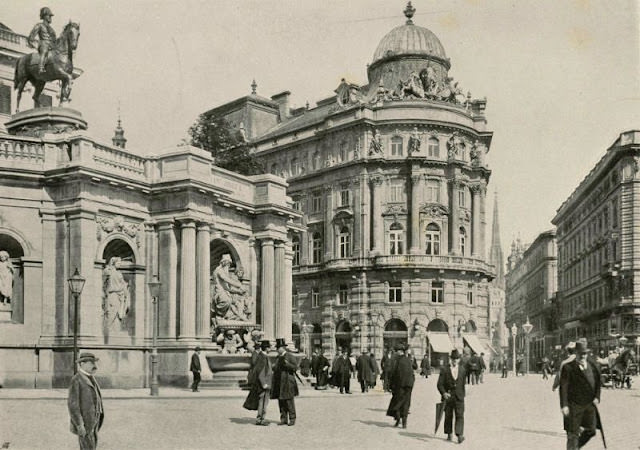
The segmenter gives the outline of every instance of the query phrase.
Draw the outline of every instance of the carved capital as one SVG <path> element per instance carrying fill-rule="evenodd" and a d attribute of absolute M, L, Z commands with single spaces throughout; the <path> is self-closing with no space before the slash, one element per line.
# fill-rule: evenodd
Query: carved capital
<path fill-rule="evenodd" d="M 377 187 L 381 186 L 383 184 L 384 180 L 383 176 L 382 176 L 378 174 L 374 174 L 369 176 L 369 182 L 373 185 L 371 186 Z"/>
<path fill-rule="evenodd" d="M 414 186 L 420 184 L 420 182 L 424 180 L 424 174 L 415 174 L 411 176 L 411 179 L 412 183 Z"/>

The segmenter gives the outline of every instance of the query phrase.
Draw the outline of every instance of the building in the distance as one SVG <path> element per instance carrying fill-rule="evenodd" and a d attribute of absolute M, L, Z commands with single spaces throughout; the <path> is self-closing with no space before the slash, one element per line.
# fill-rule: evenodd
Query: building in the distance
<path fill-rule="evenodd" d="M 512 253 L 509 258 L 509 270 L 506 276 L 506 323 L 510 329 L 515 324 L 517 328 L 516 345 L 516 353 L 526 353 L 527 338 L 529 342 L 529 365 L 531 369 L 536 368 L 538 363 L 545 355 L 549 357 L 558 341 L 557 332 L 557 304 L 556 300 L 557 284 L 557 259 L 556 234 L 555 230 L 549 230 L 538 235 L 532 244 L 524 249 L 520 243 L 512 243 Z M 528 321 L 533 326 L 528 336 L 522 326 Z"/>
<path fill-rule="evenodd" d="M 636 345 L 636 340 L 640 334 L 640 231 L 637 226 L 640 220 L 640 130 L 630 130 L 622 133 L 559 209 L 552 222 L 557 227 L 559 300 L 561 332 L 560 337 L 563 342 L 586 336 L 591 347 L 603 350 L 619 344 Z"/>
<path fill-rule="evenodd" d="M 331 96 L 317 102 L 316 107 L 290 108 L 288 91 L 266 98 L 257 94 L 255 82 L 251 94 L 211 110 L 214 115 L 225 117 L 232 126 L 243 129 L 252 148 L 269 172 L 286 177 L 289 184 L 288 192 L 297 208 L 305 214 L 307 229 L 293 237 L 293 296 L 294 338 L 305 351 L 320 346 L 330 353 L 343 346 L 358 351 L 371 347 L 379 357 L 384 348 L 403 341 L 417 354 L 431 353 L 435 364 L 454 346 L 470 346 L 475 352 L 487 352 L 491 334 L 489 281 L 495 277 L 495 268 L 489 264 L 486 249 L 486 196 L 490 173 L 486 160 L 492 137 L 485 115 L 486 99 L 474 99 L 450 78 L 451 62 L 435 33 L 412 22 L 414 10 L 409 3 L 405 12 L 407 22 L 391 30 L 379 43 L 367 68 L 368 83 L 363 85 L 344 79 Z"/>
<path fill-rule="evenodd" d="M 506 286 L 504 258 L 500 234 L 498 200 L 498 196 L 496 191 L 494 199 L 494 205 L 492 225 L 491 245 L 489 251 L 489 262 L 495 269 L 496 275 L 489 285 L 489 304 L 490 344 L 492 348 L 492 353 L 497 355 L 502 353 L 504 348 L 508 346 L 509 331 L 506 326 L 505 319 L 505 290 Z"/>

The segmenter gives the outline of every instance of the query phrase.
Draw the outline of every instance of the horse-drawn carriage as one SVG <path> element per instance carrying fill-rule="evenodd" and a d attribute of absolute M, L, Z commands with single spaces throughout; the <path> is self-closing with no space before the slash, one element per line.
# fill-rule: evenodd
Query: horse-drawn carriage
<path fill-rule="evenodd" d="M 618 354 L 614 353 L 610 354 L 608 358 L 598 358 L 597 362 L 600 366 L 601 378 L 601 386 L 611 388 L 621 388 L 625 387 L 630 389 L 632 382 L 631 376 L 637 375 L 637 363 L 635 362 L 633 350 L 627 349 Z"/>

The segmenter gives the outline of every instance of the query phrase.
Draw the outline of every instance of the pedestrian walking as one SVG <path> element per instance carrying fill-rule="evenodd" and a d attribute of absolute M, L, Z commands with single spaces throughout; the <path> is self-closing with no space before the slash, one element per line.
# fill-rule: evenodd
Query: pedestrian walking
<path fill-rule="evenodd" d="M 452 349 L 450 356 L 450 363 L 441 370 L 438 381 L 437 387 L 445 404 L 445 415 L 444 430 L 447 435 L 447 441 L 452 441 L 453 421 L 455 413 L 455 433 L 460 444 L 465 440 L 464 433 L 464 417 L 465 395 L 466 369 L 460 362 L 460 354 L 457 349 Z"/>
<path fill-rule="evenodd" d="M 373 351 L 370 351 L 369 355 L 370 363 L 373 368 L 373 374 L 372 372 L 371 377 L 369 380 L 369 388 L 372 389 L 376 386 L 377 379 L 380 374 L 380 370 Z"/>
<path fill-rule="evenodd" d="M 472 385 L 478 384 L 481 368 L 481 364 L 479 355 L 473 354 L 470 358 L 468 364 L 470 375 L 470 380 Z"/>
<path fill-rule="evenodd" d="M 381 379 L 383 383 L 383 388 L 385 392 L 389 392 L 389 379 L 390 381 L 389 373 L 391 373 L 393 369 L 393 365 L 395 356 L 392 349 L 386 349 L 384 354 L 381 360 Z"/>
<path fill-rule="evenodd" d="M 484 353 L 482 352 L 481 352 L 479 361 L 480 363 L 479 382 L 479 383 L 483 383 L 483 377 L 487 367 L 486 365 Z"/>
<path fill-rule="evenodd" d="M 429 358 L 427 353 L 425 353 L 421 362 L 420 367 L 421 371 L 419 372 L 426 378 L 428 378 L 431 368 Z"/>
<path fill-rule="evenodd" d="M 311 370 L 311 360 L 306 356 L 308 355 L 304 354 L 303 357 L 300 362 L 300 374 L 304 377 L 309 377 Z"/>
<path fill-rule="evenodd" d="M 471 349 L 468 347 L 464 347 L 462 356 L 458 364 L 465 368 L 466 380 L 466 384 L 471 384 L 471 378 L 472 372 L 469 368 L 471 359 Z"/>
<path fill-rule="evenodd" d="M 501 378 L 507 378 L 508 376 L 508 357 L 507 359 L 506 355 L 503 355 L 501 362 L 501 366 L 502 372 Z"/>
<path fill-rule="evenodd" d="M 199 392 L 198 386 L 201 380 L 201 374 L 200 376 L 201 368 L 200 359 L 199 357 L 201 349 L 199 346 L 197 346 L 194 353 L 192 354 L 190 366 L 190 370 L 193 375 L 193 381 L 191 386 L 192 392 Z"/>
<path fill-rule="evenodd" d="M 71 432 L 78 435 L 80 450 L 93 450 L 97 448 L 98 440 L 98 433 L 104 421 L 104 412 L 101 392 L 98 384 L 94 377 L 97 370 L 96 362 L 100 360 L 91 353 L 86 352 L 80 354 L 78 360 L 78 370 L 71 380 L 68 392 L 68 407 L 71 425 Z"/>
<path fill-rule="evenodd" d="M 341 393 L 351 394 L 350 389 L 350 378 L 353 371 L 353 367 L 347 353 L 348 352 L 347 348 L 343 348 L 340 356 L 336 359 L 332 368 L 334 382 L 336 387 L 338 387 Z"/>
<path fill-rule="evenodd" d="M 388 374 L 390 381 L 389 385 L 392 393 L 392 397 L 387 410 L 387 416 L 394 417 L 395 421 L 394 427 L 397 427 L 402 422 L 402 428 L 407 428 L 407 418 L 410 408 L 412 391 L 415 379 L 412 359 L 406 355 L 404 344 L 399 344 L 396 348 L 397 350 L 394 364 L 393 371 Z"/>
<path fill-rule="evenodd" d="M 279 338 L 275 341 L 278 354 L 273 370 L 271 399 L 278 399 L 280 414 L 280 421 L 279 425 L 285 425 L 294 426 L 296 421 L 295 396 L 299 396 L 299 392 L 295 376 L 297 368 L 297 363 L 295 357 L 287 351 L 284 338 Z"/>
<path fill-rule="evenodd" d="M 323 353 L 318 353 L 315 365 L 316 379 L 316 383 L 315 390 L 326 390 L 329 379 L 329 370 L 330 364 L 327 358 Z"/>
<path fill-rule="evenodd" d="M 549 375 L 550 371 L 551 373 L 549 360 L 546 356 L 542 358 L 542 362 L 541 366 L 542 370 L 542 379 L 545 380 L 549 379 L 548 375 Z"/>
<path fill-rule="evenodd" d="M 357 358 L 355 354 L 349 354 L 349 356 L 348 357 L 351 364 L 351 376 L 355 378 L 356 377 L 356 373 L 355 369 L 357 360 Z M 347 353 L 349 353 L 349 350 L 347 350 Z"/>
<path fill-rule="evenodd" d="M 575 359 L 565 364 L 561 369 L 560 382 L 560 403 L 564 419 L 564 428 L 567 433 L 567 450 L 574 450 L 582 447 L 595 435 L 598 424 L 598 417 L 597 406 L 600 400 L 601 385 L 599 368 L 586 357 L 588 350 L 585 342 L 577 342 L 575 348 Z"/>
<path fill-rule="evenodd" d="M 249 393 L 243 405 L 244 408 L 250 410 L 257 410 L 257 416 L 256 425 L 263 426 L 269 425 L 266 419 L 266 411 L 269 401 L 273 372 L 271 363 L 268 357 L 267 352 L 270 347 L 270 342 L 267 340 L 262 340 L 259 347 L 256 348 L 251 360 L 252 361 L 248 376 Z"/>
<path fill-rule="evenodd" d="M 375 361 L 372 360 L 369 354 L 368 348 L 367 351 L 362 353 L 358 358 L 356 362 L 356 366 L 357 378 L 360 384 L 362 393 L 368 392 L 370 385 L 375 382 Z"/>

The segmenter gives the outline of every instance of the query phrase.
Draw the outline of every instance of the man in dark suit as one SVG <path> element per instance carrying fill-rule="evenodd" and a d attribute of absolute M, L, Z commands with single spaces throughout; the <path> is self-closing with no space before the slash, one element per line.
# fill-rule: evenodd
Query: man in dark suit
<path fill-rule="evenodd" d="M 396 348 L 397 352 L 394 361 L 392 372 L 388 373 L 389 377 L 389 385 L 392 395 L 387 412 L 387 415 L 395 418 L 395 422 L 394 426 L 398 426 L 402 420 L 402 427 L 406 429 L 407 423 L 407 418 L 410 406 L 412 390 L 415 379 L 413 365 L 413 360 L 405 354 L 405 345 L 399 344 Z"/>
<path fill-rule="evenodd" d="M 268 404 L 272 382 L 272 367 L 266 352 L 270 347 L 270 342 L 264 339 L 256 349 L 251 359 L 251 364 L 248 375 L 248 383 L 250 387 L 250 391 L 243 407 L 249 410 L 257 410 L 257 418 L 256 425 L 265 426 L 269 424 L 265 419 L 267 406 Z"/>
<path fill-rule="evenodd" d="M 297 363 L 295 357 L 286 350 L 286 344 L 284 338 L 279 338 L 275 340 L 278 354 L 273 370 L 273 384 L 271 392 L 271 399 L 278 399 L 280 414 L 280 421 L 279 425 L 285 425 L 294 426 L 296 419 L 295 398 L 299 393 L 295 375 L 297 368 Z"/>
<path fill-rule="evenodd" d="M 340 357 L 336 359 L 332 367 L 332 371 L 336 382 L 336 386 L 339 387 L 341 393 L 351 394 L 350 389 L 350 377 L 353 370 L 350 360 L 348 356 L 348 352 L 347 348 L 343 348 Z"/>
<path fill-rule="evenodd" d="M 97 448 L 98 438 L 98 432 L 102 425 L 104 418 L 104 412 L 100 388 L 94 377 L 97 368 L 96 363 L 98 359 L 91 353 L 81 353 L 78 359 L 79 370 L 72 378 L 68 393 L 68 407 L 71 424 L 70 428 L 72 433 L 78 435 L 80 450 L 93 450 Z"/>
<path fill-rule="evenodd" d="M 437 387 L 445 404 L 445 415 L 444 430 L 447 435 L 447 440 L 452 441 L 452 428 L 453 416 L 455 412 L 455 433 L 460 444 L 464 441 L 464 413 L 465 383 L 467 374 L 465 366 L 460 364 L 460 354 L 457 349 L 453 349 L 450 356 L 450 364 L 441 369 L 438 381 Z"/>
<path fill-rule="evenodd" d="M 597 419 L 597 405 L 600 400 L 601 384 L 599 370 L 594 363 L 587 358 L 587 347 L 586 342 L 578 341 L 575 345 L 576 358 L 562 366 L 560 377 L 560 401 L 562 412 L 564 416 L 564 427 L 567 434 L 567 449 L 572 450 L 580 448 L 586 444 L 596 433 Z"/>
<path fill-rule="evenodd" d="M 193 374 L 192 392 L 199 392 L 198 386 L 200 382 L 201 378 L 200 374 L 201 370 L 201 366 L 199 356 L 201 348 L 197 346 L 194 353 L 191 358 L 190 370 Z"/>

